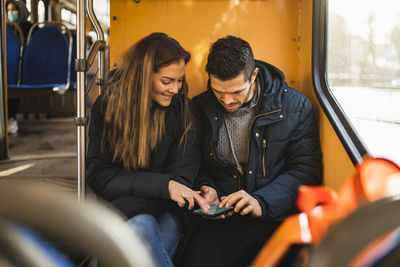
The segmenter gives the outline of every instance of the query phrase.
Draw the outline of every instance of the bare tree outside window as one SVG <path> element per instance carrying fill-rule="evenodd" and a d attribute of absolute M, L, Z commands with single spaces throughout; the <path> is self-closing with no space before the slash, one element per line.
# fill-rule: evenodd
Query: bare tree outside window
<path fill-rule="evenodd" d="M 378 2 L 371 0 L 329 0 L 328 9 L 327 63 L 327 73 L 330 89 L 368 148 L 374 156 L 388 158 L 400 164 L 400 143 L 399 139 L 400 133 L 400 2 L 396 0 L 385 0 Z"/>

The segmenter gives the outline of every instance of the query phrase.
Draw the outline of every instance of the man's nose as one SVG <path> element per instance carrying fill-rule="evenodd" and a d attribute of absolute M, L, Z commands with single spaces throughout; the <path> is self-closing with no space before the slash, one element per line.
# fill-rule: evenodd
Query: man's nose
<path fill-rule="evenodd" d="M 226 105 L 228 105 L 233 102 L 233 98 L 232 96 L 228 94 L 225 94 L 221 96 L 220 100 Z"/>

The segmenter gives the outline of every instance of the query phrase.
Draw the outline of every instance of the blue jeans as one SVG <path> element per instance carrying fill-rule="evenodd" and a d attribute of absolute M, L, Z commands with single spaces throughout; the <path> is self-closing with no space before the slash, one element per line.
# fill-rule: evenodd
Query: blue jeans
<path fill-rule="evenodd" d="M 156 216 L 145 214 L 137 215 L 128 220 L 128 224 L 133 227 L 136 232 L 141 236 L 143 240 L 147 242 L 149 249 L 153 256 L 158 266 L 174 266 L 171 258 L 174 256 L 180 239 L 181 230 L 177 220 L 170 212 L 167 212 Z"/>

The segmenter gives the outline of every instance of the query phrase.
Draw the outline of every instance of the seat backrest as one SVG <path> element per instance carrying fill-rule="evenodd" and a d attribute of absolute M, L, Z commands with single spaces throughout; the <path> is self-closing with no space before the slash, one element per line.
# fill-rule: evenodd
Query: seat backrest
<path fill-rule="evenodd" d="M 72 54 L 71 59 L 72 57 L 71 64 L 71 69 L 70 67 L 71 73 L 71 84 L 75 85 L 76 87 L 77 75 L 77 74 L 75 70 L 75 62 L 77 55 L 77 43 L 76 32 L 71 32 L 72 38 Z"/>
<path fill-rule="evenodd" d="M 76 266 L 68 259 L 63 254 L 63 253 L 51 245 L 50 241 L 43 239 L 42 236 L 26 226 L 20 223 L 2 218 L 0 220 L 0 242 L 2 247 L 6 247 L 8 249 L 2 249 L 2 254 L 9 262 L 9 266 L 47 266 L 70 267 Z"/>
<path fill-rule="evenodd" d="M 9 25 L 7 25 L 6 28 L 6 39 L 7 61 L 7 83 L 15 85 L 18 81 L 19 58 L 19 57 L 21 45 L 17 37 Z"/>
<path fill-rule="evenodd" d="M 22 85 L 40 85 L 63 84 L 67 83 L 69 75 L 70 62 L 71 60 L 69 56 L 69 46 L 66 38 L 57 27 L 50 25 L 46 25 L 39 29 L 32 37 L 27 45 L 24 56 L 24 60 L 22 80 Z"/>

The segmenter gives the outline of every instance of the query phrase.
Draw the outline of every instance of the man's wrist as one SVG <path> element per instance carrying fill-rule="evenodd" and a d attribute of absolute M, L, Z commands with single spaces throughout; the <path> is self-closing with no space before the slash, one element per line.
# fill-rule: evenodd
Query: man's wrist
<path fill-rule="evenodd" d="M 263 203 L 262 199 L 260 199 L 260 197 L 256 195 L 252 195 L 256 200 L 258 203 L 258 204 L 261 209 L 261 216 L 257 217 L 259 218 L 263 218 L 267 217 L 267 209 L 265 205 Z"/>

